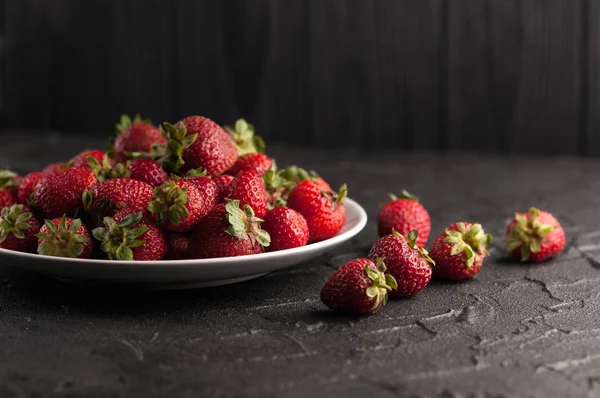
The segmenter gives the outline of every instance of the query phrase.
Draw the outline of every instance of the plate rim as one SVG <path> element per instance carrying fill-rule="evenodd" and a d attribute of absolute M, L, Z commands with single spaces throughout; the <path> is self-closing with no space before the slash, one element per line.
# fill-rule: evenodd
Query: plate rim
<path fill-rule="evenodd" d="M 35 253 L 28 253 L 9 250 L 0 248 L 0 254 L 38 261 L 60 261 L 68 263 L 81 265 L 88 264 L 98 265 L 109 264 L 113 267 L 117 266 L 130 267 L 134 267 L 147 266 L 151 267 L 180 266 L 198 266 L 196 267 L 215 265 L 226 262 L 230 265 L 243 263 L 248 261 L 271 260 L 288 255 L 296 254 L 319 249 L 340 243 L 350 239 L 362 231 L 368 222 L 368 216 L 364 208 L 356 201 L 350 198 L 345 198 L 345 205 L 349 205 L 353 207 L 357 214 L 358 218 L 358 222 L 348 230 L 329 239 L 299 247 L 277 251 L 264 253 L 239 256 L 202 259 L 139 261 L 105 260 L 101 259 L 86 259 L 59 257 L 42 256 Z"/>

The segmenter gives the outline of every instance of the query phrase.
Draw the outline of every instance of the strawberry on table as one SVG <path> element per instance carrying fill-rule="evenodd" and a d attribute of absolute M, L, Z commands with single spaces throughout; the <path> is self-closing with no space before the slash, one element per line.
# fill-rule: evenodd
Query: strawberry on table
<path fill-rule="evenodd" d="M 135 180 L 142 181 L 154 187 L 161 185 L 169 178 L 168 174 L 164 168 L 159 164 L 149 159 L 139 159 L 130 163 L 128 167 L 129 177 Z"/>
<path fill-rule="evenodd" d="M 435 265 L 433 269 L 434 276 L 444 279 L 457 281 L 469 279 L 476 275 L 480 271 L 485 257 L 489 256 L 487 248 L 491 243 L 492 239 L 492 235 L 486 234 L 481 225 L 477 223 L 473 224 L 466 222 L 459 222 L 451 225 L 442 233 L 437 237 L 432 246 L 429 255 L 435 261 Z"/>
<path fill-rule="evenodd" d="M 167 244 L 163 232 L 150 220 L 144 217 L 143 212 L 132 213 L 127 210 L 123 210 L 115 215 L 114 218 L 109 217 L 105 217 L 103 221 L 104 225 L 93 230 L 92 232 L 94 237 L 101 242 L 101 250 L 105 252 L 110 260 L 132 261 L 155 261 L 163 259 L 166 255 L 167 251 Z"/>
<path fill-rule="evenodd" d="M 383 204 L 380 210 L 378 221 L 378 231 L 380 237 L 392 234 L 392 230 L 395 230 L 403 236 L 407 236 L 411 230 L 417 230 L 419 233 L 419 237 L 416 243 L 417 246 L 422 247 L 426 245 L 431 229 L 431 223 L 429 214 L 419 201 L 417 197 L 402 189 L 402 194 L 398 197 L 392 194 L 389 194 L 391 201 Z"/>
<path fill-rule="evenodd" d="M 51 220 L 46 220 L 36 237 L 38 238 L 38 246 L 37 250 L 38 254 L 48 256 L 86 259 L 91 257 L 93 250 L 93 244 L 89 232 L 80 219 L 75 219 L 64 216 Z"/>
<path fill-rule="evenodd" d="M 377 265 L 367 258 L 359 258 L 345 264 L 334 272 L 320 292 L 320 300 L 330 309 L 348 314 L 361 316 L 375 313 L 380 307 L 386 303 L 388 296 L 388 292 L 397 288 L 397 283 L 393 276 L 386 273 L 386 267 L 382 259 L 377 259 Z"/>
<path fill-rule="evenodd" d="M 142 120 L 141 115 L 136 115 L 133 120 L 127 115 L 122 115 L 120 123 L 117 126 L 117 135 L 113 147 L 114 155 L 118 162 L 123 162 L 139 154 L 149 154 L 151 157 L 158 147 L 166 145 L 166 141 L 160 129 L 153 125 L 149 119 Z"/>
<path fill-rule="evenodd" d="M 241 171 L 228 186 L 224 195 L 225 199 L 239 200 L 241 206 L 249 205 L 254 211 L 257 217 L 263 217 L 268 209 L 268 196 L 262 179 L 255 171 Z"/>
<path fill-rule="evenodd" d="M 520 213 L 516 213 L 515 217 L 509 224 L 505 238 L 506 242 L 506 249 L 522 260 L 520 261 L 541 262 L 562 252 L 565 246 L 566 240 L 564 230 L 556 218 L 551 214 L 533 207 L 526 214 Z"/>
<path fill-rule="evenodd" d="M 190 258 L 205 258 L 228 257 L 262 253 L 270 243 L 269 233 L 260 227 L 262 220 L 256 217 L 251 207 L 247 205 L 240 209 L 240 200 L 232 200 L 225 204 L 218 204 L 198 224 L 190 242 Z"/>
<path fill-rule="evenodd" d="M 72 216 L 81 204 L 82 196 L 85 190 L 90 189 L 96 185 L 97 181 L 96 175 L 90 170 L 83 168 L 72 168 L 56 173 L 47 175 L 38 182 L 34 189 L 32 196 L 36 206 L 46 218 L 51 219 L 62 217 L 62 215 Z"/>
<path fill-rule="evenodd" d="M 187 232 L 192 230 L 201 218 L 207 215 L 214 205 L 216 201 L 216 188 L 214 191 L 212 200 L 207 201 L 205 197 L 193 183 L 182 180 L 171 180 L 166 182 L 162 185 L 154 188 L 154 194 L 148 206 L 149 211 L 160 227 L 172 232 Z"/>
<path fill-rule="evenodd" d="M 238 151 L 239 157 L 248 153 L 257 153 L 255 152 L 263 153 L 265 148 L 265 144 L 262 138 L 256 135 L 255 132 L 254 126 L 243 119 L 238 119 L 233 127 L 226 125 L 224 128 L 232 139 Z"/>
<path fill-rule="evenodd" d="M 308 224 L 310 235 L 309 243 L 316 242 L 331 238 L 337 234 L 342 228 L 345 222 L 346 216 L 346 212 L 343 203 L 347 195 L 347 188 L 344 183 L 337 194 L 330 191 L 324 191 L 318 182 L 310 180 L 304 180 L 297 185 L 291 192 L 287 201 L 287 206 L 297 211 L 304 216 Z"/>
<path fill-rule="evenodd" d="M 304 246 L 308 243 L 309 237 L 309 231 L 307 222 L 301 214 L 290 208 L 284 207 L 278 207 L 267 212 L 261 227 L 268 232 L 271 238 L 271 242 L 266 251 L 275 251 Z"/>
<path fill-rule="evenodd" d="M 369 253 L 368 257 L 373 261 L 382 258 L 387 266 L 387 272 L 394 277 L 398 285 L 397 290 L 394 290 L 389 293 L 391 297 L 409 297 L 421 292 L 430 281 L 432 274 L 432 266 L 436 264 L 429 256 L 426 250 L 417 245 L 418 237 L 418 232 L 415 230 L 411 231 L 406 238 L 393 229 L 392 234 L 382 237 L 374 244 Z"/>
<path fill-rule="evenodd" d="M 257 173 L 260 177 L 263 177 L 267 171 L 271 169 L 273 165 L 272 161 L 267 155 L 260 153 L 249 153 L 239 157 L 236 162 L 233 166 L 227 173 L 235 176 L 239 173 L 243 171 L 253 171 Z"/>
<path fill-rule="evenodd" d="M 35 235 L 40 231 L 40 225 L 29 208 L 20 204 L 16 204 L 8 207 L 3 208 L 0 213 L 0 248 L 16 251 L 31 253 L 35 252 L 37 244 L 37 239 Z"/>
<path fill-rule="evenodd" d="M 223 128 L 210 119 L 200 116 L 190 116 L 180 121 L 173 126 L 167 123 L 163 124 L 170 137 L 170 141 L 168 145 L 171 156 L 165 163 L 167 169 L 172 172 L 179 172 L 182 168 L 184 171 L 201 168 L 206 169 L 209 176 L 218 176 L 231 168 L 238 158 L 237 150 L 232 140 Z"/>
<path fill-rule="evenodd" d="M 23 179 L 18 189 L 18 199 L 21 204 L 29 205 L 32 199 L 32 195 L 35 188 L 41 179 L 47 175 L 42 172 L 33 172 L 26 175 Z"/>

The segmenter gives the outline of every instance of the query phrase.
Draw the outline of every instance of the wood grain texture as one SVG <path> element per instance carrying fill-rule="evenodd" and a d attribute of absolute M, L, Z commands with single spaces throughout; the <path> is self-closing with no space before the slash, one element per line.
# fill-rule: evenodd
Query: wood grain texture
<path fill-rule="evenodd" d="M 587 38 L 586 69 L 585 73 L 586 81 L 585 87 L 586 87 L 585 98 L 586 102 L 585 117 L 585 142 L 581 145 L 583 153 L 596 156 L 600 155 L 600 1 L 590 0 L 587 12 Z"/>
<path fill-rule="evenodd" d="M 516 152 L 577 153 L 580 131 L 580 96 L 582 1 L 519 1 L 493 0 L 477 1 L 461 0 L 449 6 L 449 65 L 448 133 L 450 148 Z"/>
<path fill-rule="evenodd" d="M 332 146 L 339 144 L 341 138 L 361 147 L 399 147 L 411 149 L 417 147 L 436 147 L 439 105 L 437 96 L 440 18 L 441 2 L 435 0 L 417 2 L 407 1 L 350 2 L 344 1 L 328 1 L 311 8 L 311 39 L 314 98 L 313 111 L 314 128 L 312 141 L 318 144 Z"/>
<path fill-rule="evenodd" d="M 109 132 L 121 113 L 141 113 L 159 123 L 194 114 L 206 115 L 225 125 L 241 116 L 254 123 L 259 133 L 269 141 L 334 147 L 381 148 L 412 150 L 476 150 L 500 152 L 600 154 L 600 71 L 600 0 L 385 0 L 373 2 L 347 0 L 284 2 L 276 0 L 183 1 L 141 0 L 86 2 L 71 0 L 0 0 L 0 18 L 4 13 L 1 92 L 0 121 L 5 128 L 48 128 L 71 132 Z"/>
<path fill-rule="evenodd" d="M 577 152 L 580 133 L 581 82 L 580 77 L 582 70 L 581 58 L 582 0 L 556 0 L 550 1 L 540 0 L 523 2 L 523 27 L 524 43 L 521 68 L 519 75 L 519 93 L 517 99 L 516 125 L 511 142 L 511 150 L 546 153 L 573 153 Z"/>
<path fill-rule="evenodd" d="M 5 0 L 0 0 L 0 129 L 4 125 L 5 109 L 4 110 L 5 102 L 5 87 L 6 73 L 5 66 L 6 60 L 5 51 L 5 41 L 6 33 L 5 35 L 6 19 L 5 21 L 6 7 Z"/>
<path fill-rule="evenodd" d="M 452 149 L 474 149 L 507 151 L 511 136 L 515 129 L 515 119 L 519 89 L 519 74 L 522 63 L 523 30 L 521 20 L 521 1 L 484 1 L 460 0 L 452 3 L 448 10 L 448 146 Z"/>

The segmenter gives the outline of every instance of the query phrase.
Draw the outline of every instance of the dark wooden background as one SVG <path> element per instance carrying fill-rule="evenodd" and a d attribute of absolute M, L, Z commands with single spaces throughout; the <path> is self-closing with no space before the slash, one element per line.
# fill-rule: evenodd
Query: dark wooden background
<path fill-rule="evenodd" d="M 302 1 L 266 0 L 181 1 L 157 0 L 0 0 L 2 28 L 1 122 L 5 131 L 36 128 L 91 134 L 109 132 L 121 113 L 139 112 L 157 122 L 174 121 L 191 114 L 207 115 L 223 125 L 243 116 L 255 124 L 260 134 L 270 141 L 337 147 L 467 150 L 600 155 L 600 0 L 320 0 Z"/>

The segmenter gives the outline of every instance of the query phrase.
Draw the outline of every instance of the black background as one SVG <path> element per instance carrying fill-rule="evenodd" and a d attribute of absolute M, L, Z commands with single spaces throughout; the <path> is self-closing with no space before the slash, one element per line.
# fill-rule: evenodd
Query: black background
<path fill-rule="evenodd" d="M 83 134 L 104 134 L 111 131 L 120 114 L 139 112 L 157 122 L 174 121 L 191 114 L 207 115 L 223 125 L 245 116 L 268 141 L 322 146 L 416 150 L 451 150 L 600 155 L 600 0 L 326 0 L 299 1 L 267 0 L 206 1 L 116 0 L 0 0 L 2 35 L 1 125 L 8 135 L 19 129 L 48 129 Z"/>

